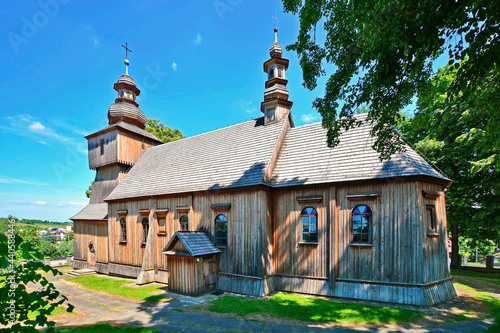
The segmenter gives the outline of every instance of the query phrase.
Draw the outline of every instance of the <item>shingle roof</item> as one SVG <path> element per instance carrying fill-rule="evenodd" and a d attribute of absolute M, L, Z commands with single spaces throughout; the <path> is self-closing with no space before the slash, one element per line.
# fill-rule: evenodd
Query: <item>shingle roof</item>
<path fill-rule="evenodd" d="M 94 133 L 87 136 L 85 137 L 88 138 L 94 136 L 99 133 L 107 131 L 113 128 L 121 128 L 126 130 L 146 137 L 157 142 L 162 143 L 164 143 L 154 135 L 146 130 L 142 129 L 135 125 L 128 123 L 124 121 L 120 121 L 116 123 L 106 127 Z"/>
<path fill-rule="evenodd" d="M 373 126 L 365 121 L 362 126 L 350 130 L 341 134 L 339 145 L 332 149 L 326 145 L 326 131 L 320 123 L 311 124 L 289 129 L 286 135 L 271 178 L 271 186 L 278 187 L 348 181 L 382 178 L 422 175 L 448 180 L 431 167 L 425 160 L 409 147 L 405 153 L 393 155 L 390 161 L 381 162 L 377 152 L 371 148 L 375 140 L 370 133 Z M 358 115 L 357 119 L 365 119 L 367 115 Z"/>
<path fill-rule="evenodd" d="M 220 253 L 220 250 L 216 248 L 204 232 L 176 232 L 176 233 L 164 248 L 164 253 L 171 254 L 178 254 L 180 251 L 171 251 L 177 240 L 179 240 L 183 244 L 187 251 L 190 256 L 199 256 Z"/>
<path fill-rule="evenodd" d="M 98 203 L 94 204 L 90 204 L 81 210 L 79 213 L 69 219 L 73 220 L 107 220 L 108 216 L 108 204 L 106 203 Z"/>
<path fill-rule="evenodd" d="M 123 117 L 131 118 L 137 120 L 143 124 L 145 124 L 147 120 L 146 116 L 143 111 L 136 106 L 127 102 L 117 102 L 112 104 L 111 104 L 108 110 L 108 119 L 112 118 L 116 118 L 123 119 Z"/>
<path fill-rule="evenodd" d="M 284 128 L 286 117 L 279 122 L 264 126 L 263 117 L 207 133 L 154 147 L 147 150 L 118 185 L 105 200 L 111 200 L 145 196 L 160 195 L 217 189 L 222 189 L 261 184 L 278 141 Z"/>

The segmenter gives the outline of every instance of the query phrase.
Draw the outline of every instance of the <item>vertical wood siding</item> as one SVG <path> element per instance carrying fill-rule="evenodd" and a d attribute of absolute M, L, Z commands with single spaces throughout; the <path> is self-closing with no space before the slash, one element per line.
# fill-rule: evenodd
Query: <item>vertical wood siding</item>
<path fill-rule="evenodd" d="M 93 241 L 96 251 L 96 261 L 103 263 L 108 263 L 108 229 L 106 221 L 74 221 L 74 256 L 77 261 L 79 259 L 87 261 L 89 260 L 89 241 Z"/>

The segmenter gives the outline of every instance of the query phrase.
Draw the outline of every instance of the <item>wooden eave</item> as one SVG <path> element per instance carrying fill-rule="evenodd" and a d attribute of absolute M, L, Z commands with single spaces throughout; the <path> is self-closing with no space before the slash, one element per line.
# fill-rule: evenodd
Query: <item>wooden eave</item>
<path fill-rule="evenodd" d="M 186 213 L 190 211 L 190 206 L 177 206 L 176 209 L 177 212 L 182 213 Z"/>
<path fill-rule="evenodd" d="M 155 140 L 149 137 L 141 135 L 137 133 L 116 125 L 116 123 L 109 125 L 108 127 L 86 136 L 84 138 L 88 140 L 97 136 L 111 132 L 115 131 L 120 132 L 126 133 L 136 137 L 144 139 L 145 144 L 146 143 L 153 143 L 151 144 L 157 143 L 164 144 L 162 143 L 164 142 L 159 139 Z"/>
<path fill-rule="evenodd" d="M 423 195 L 425 198 L 435 200 L 440 197 L 440 194 L 438 192 L 432 191 L 422 190 Z"/>
<path fill-rule="evenodd" d="M 220 204 L 213 204 L 209 207 L 213 210 L 224 211 L 228 211 L 230 209 L 231 205 L 231 203 L 222 203 Z"/>
<path fill-rule="evenodd" d="M 297 196 L 296 198 L 297 202 L 302 203 L 318 203 L 322 201 L 323 200 L 323 196 L 321 195 L 310 195 L 306 196 Z"/>
<path fill-rule="evenodd" d="M 376 192 L 365 192 L 363 193 L 349 193 L 345 196 L 350 200 L 359 200 L 374 199 L 378 197 L 378 193 Z"/>
<path fill-rule="evenodd" d="M 118 216 L 123 217 L 121 216 L 126 216 L 128 214 L 128 210 L 118 210 L 117 213 Z"/>
<path fill-rule="evenodd" d="M 265 85 L 266 89 L 273 85 L 274 84 L 281 84 L 285 86 L 287 85 L 288 81 L 288 80 L 278 77 L 273 77 L 273 78 L 267 81 L 266 81 Z"/>
<path fill-rule="evenodd" d="M 166 215 L 169 211 L 169 209 L 167 208 L 164 208 L 160 209 L 155 209 L 154 213 L 158 215 Z"/>
<path fill-rule="evenodd" d="M 264 72 L 268 73 L 268 68 L 273 65 L 276 64 L 282 65 L 286 68 L 284 69 L 287 70 L 289 65 L 289 60 L 284 58 L 272 58 L 263 63 Z"/>

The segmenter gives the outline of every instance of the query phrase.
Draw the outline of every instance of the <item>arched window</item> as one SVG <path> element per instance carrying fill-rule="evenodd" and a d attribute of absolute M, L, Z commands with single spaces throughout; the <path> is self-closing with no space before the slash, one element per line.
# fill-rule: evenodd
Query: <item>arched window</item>
<path fill-rule="evenodd" d="M 368 206 L 364 205 L 359 205 L 353 209 L 352 214 L 352 243 L 371 244 L 372 240 L 372 211 Z"/>
<path fill-rule="evenodd" d="M 307 207 L 302 210 L 301 214 L 302 226 L 302 241 L 307 242 L 317 242 L 317 215 L 318 217 L 317 211 L 311 207 Z"/>
<path fill-rule="evenodd" d="M 144 218 L 142 219 L 143 233 L 143 244 L 146 244 L 148 235 L 149 227 L 149 222 L 148 218 Z"/>
<path fill-rule="evenodd" d="M 183 231 L 188 231 L 188 217 L 186 215 L 182 215 L 184 216 L 181 216 L 179 222 L 180 220 L 180 230 Z"/>
<path fill-rule="evenodd" d="M 127 241 L 126 224 L 126 220 L 123 216 L 120 220 L 120 226 L 121 234 L 120 241 L 125 242 Z"/>
<path fill-rule="evenodd" d="M 227 246 L 228 232 L 228 225 L 226 216 L 222 214 L 216 216 L 215 223 L 215 245 L 218 246 Z"/>

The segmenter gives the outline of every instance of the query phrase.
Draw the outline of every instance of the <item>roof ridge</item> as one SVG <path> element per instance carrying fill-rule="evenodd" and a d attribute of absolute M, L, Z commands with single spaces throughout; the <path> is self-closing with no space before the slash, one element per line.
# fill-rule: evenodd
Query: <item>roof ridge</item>
<path fill-rule="evenodd" d="M 286 135 L 287 135 L 288 131 L 285 130 L 287 121 L 290 117 L 291 111 L 288 111 L 284 117 L 281 119 L 285 119 L 282 124 L 282 128 L 275 144 L 274 145 L 273 153 L 270 156 L 266 164 L 266 169 L 260 181 L 263 185 L 269 183 L 265 181 L 266 175 L 269 170 L 275 151 L 276 153 L 276 161 L 277 161 L 282 150 Z M 276 152 L 278 144 L 278 142 L 283 135 L 283 139 L 279 152 Z M 271 170 L 271 172 L 269 176 L 269 182 L 272 178 L 272 174 L 275 170 Z M 292 126 L 289 127 L 292 128 Z"/>

